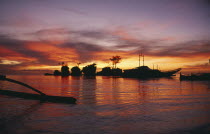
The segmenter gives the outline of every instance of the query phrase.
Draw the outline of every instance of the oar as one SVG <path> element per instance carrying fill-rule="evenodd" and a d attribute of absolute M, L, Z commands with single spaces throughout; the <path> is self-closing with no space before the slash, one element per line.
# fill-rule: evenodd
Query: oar
<path fill-rule="evenodd" d="M 51 102 L 69 103 L 76 103 L 76 99 L 72 97 L 68 97 L 56 96 L 47 95 L 44 93 L 22 82 L 7 78 L 5 77 L 7 76 L 1 75 L 0 76 L 0 80 L 7 81 L 14 83 L 19 84 L 28 88 L 40 94 L 34 94 L 21 92 L 13 91 L 4 90 L 0 90 L 0 94 L 11 96 L 19 97 L 21 98 L 28 99 L 32 99 Z"/>

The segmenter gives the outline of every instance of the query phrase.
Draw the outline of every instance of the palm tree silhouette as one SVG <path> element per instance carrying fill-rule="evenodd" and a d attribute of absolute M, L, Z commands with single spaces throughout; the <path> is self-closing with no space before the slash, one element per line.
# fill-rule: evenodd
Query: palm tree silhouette
<path fill-rule="evenodd" d="M 116 55 L 117 56 L 111 56 L 113 57 L 109 59 L 112 61 L 113 67 L 114 68 L 116 68 L 116 64 L 120 62 L 122 58 L 121 57 Z"/>

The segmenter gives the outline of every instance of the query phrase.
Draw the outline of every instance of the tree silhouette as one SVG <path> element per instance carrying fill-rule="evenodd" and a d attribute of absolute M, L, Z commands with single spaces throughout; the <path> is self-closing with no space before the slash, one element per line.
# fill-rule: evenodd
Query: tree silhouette
<path fill-rule="evenodd" d="M 77 64 L 78 68 L 81 63 L 79 61 Z"/>
<path fill-rule="evenodd" d="M 81 71 L 79 67 L 77 66 L 75 66 L 71 68 L 71 75 L 74 76 L 80 76 L 82 72 Z"/>
<path fill-rule="evenodd" d="M 69 68 L 67 64 L 68 63 L 62 62 L 61 62 L 57 64 L 61 65 L 61 76 L 69 76 L 70 74 Z M 55 75 L 55 72 L 54 73 Z"/>
<path fill-rule="evenodd" d="M 116 64 L 120 62 L 121 61 L 121 57 L 119 56 L 111 56 L 113 57 L 109 59 L 112 61 L 113 67 L 114 68 L 116 68 Z"/>
<path fill-rule="evenodd" d="M 84 67 L 83 66 L 82 72 L 83 72 L 85 76 L 95 76 L 96 74 L 96 64 L 94 63 L 89 65 L 88 65 Z"/>
<path fill-rule="evenodd" d="M 98 75 L 107 76 L 111 76 L 112 74 L 112 69 L 109 67 L 105 67 L 101 69 L 103 70 L 97 73 Z"/>
<path fill-rule="evenodd" d="M 61 69 L 61 75 L 64 76 L 69 76 L 70 75 L 69 68 L 66 64 L 65 66 L 62 66 Z"/>

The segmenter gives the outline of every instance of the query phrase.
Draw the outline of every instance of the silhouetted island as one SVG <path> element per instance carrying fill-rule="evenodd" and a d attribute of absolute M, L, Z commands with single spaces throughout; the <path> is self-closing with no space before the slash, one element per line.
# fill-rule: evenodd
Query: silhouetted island
<path fill-rule="evenodd" d="M 74 76 L 81 76 L 82 75 L 82 71 L 81 70 L 78 66 L 75 66 L 71 68 L 71 75 Z"/>
<path fill-rule="evenodd" d="M 63 61 L 61 68 L 61 71 L 57 70 L 56 71 L 55 69 L 53 74 L 47 73 L 43 74 L 47 76 L 48 75 L 61 76 L 69 76 L 70 74 L 69 68 L 66 64 L 65 66 Z"/>
<path fill-rule="evenodd" d="M 117 68 L 116 64 L 117 66 L 118 62 L 119 64 L 122 58 L 120 56 L 116 55 L 117 56 L 113 56 L 109 59 L 112 63 L 112 68 L 110 67 L 106 67 L 102 68 L 102 71 L 98 72 L 97 75 L 106 76 L 122 76 L 123 73 L 122 70 L 123 69 Z"/>
<path fill-rule="evenodd" d="M 81 70 L 80 71 L 79 64 L 81 64 L 82 63 L 78 63 L 78 65 L 71 68 L 71 72 L 70 74 L 69 67 L 62 62 L 61 73 L 59 70 L 55 70 L 53 74 L 50 74 L 46 73 L 45 75 L 65 76 L 70 76 L 68 75 L 77 76 L 81 76 L 82 74 L 85 76 L 96 76 L 97 73 L 97 75 L 106 76 L 118 76 L 126 78 L 153 78 L 168 77 L 172 76 L 176 73 L 182 69 L 180 68 L 174 70 L 168 71 L 163 72 L 157 69 L 151 69 L 147 66 L 144 66 L 144 56 L 143 54 L 139 55 L 139 67 L 137 67 L 133 69 L 127 69 L 122 71 L 122 69 L 116 67 L 117 64 L 120 63 L 120 62 L 122 58 L 119 56 L 111 56 L 113 57 L 109 59 L 112 63 L 112 68 L 110 67 L 106 67 L 102 68 L 102 71 L 96 73 L 96 64 L 94 63 L 86 66 Z M 143 58 L 143 66 L 140 66 L 140 56 L 142 56 Z M 184 76 L 183 77 L 184 79 Z"/>
<path fill-rule="evenodd" d="M 75 66 L 71 68 L 71 72 L 70 73 L 69 68 L 66 64 L 65 66 L 64 63 L 62 63 L 61 70 L 62 71 L 56 70 L 55 69 L 53 74 L 47 73 L 43 74 L 45 75 L 49 75 L 60 76 L 70 76 L 68 75 L 77 76 L 81 76 L 83 72 L 84 77 L 85 76 L 96 76 L 96 65 L 95 63 L 88 65 L 84 67 L 83 67 L 82 71 L 79 67 L 80 66 Z"/>
<path fill-rule="evenodd" d="M 122 76 L 123 72 L 122 73 L 122 69 L 118 68 L 115 68 L 111 69 L 110 67 L 106 67 L 102 68 L 102 71 L 98 72 L 97 71 L 97 75 L 104 76 Z"/>
<path fill-rule="evenodd" d="M 94 63 L 89 65 L 88 65 L 84 67 L 83 67 L 82 71 L 85 77 L 86 76 L 96 76 L 96 64 Z"/>
<path fill-rule="evenodd" d="M 66 65 L 65 65 L 61 67 L 61 76 L 69 76 L 70 74 L 69 67 Z"/>

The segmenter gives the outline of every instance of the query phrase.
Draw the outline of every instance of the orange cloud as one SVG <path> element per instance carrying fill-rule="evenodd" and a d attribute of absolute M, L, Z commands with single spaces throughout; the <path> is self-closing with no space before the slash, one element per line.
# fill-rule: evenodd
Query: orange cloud
<path fill-rule="evenodd" d="M 19 56 L 22 55 L 14 51 L 8 49 L 0 45 L 0 49 L 1 51 L 0 56 L 4 56 L 8 55 L 13 56 L 11 55 L 15 56 Z"/>
<path fill-rule="evenodd" d="M 168 70 L 180 67 L 184 67 L 189 68 L 189 65 L 201 64 L 203 60 L 209 57 L 209 41 L 200 40 L 188 41 L 180 43 L 167 45 L 168 44 L 160 44 L 166 41 L 173 40 L 175 38 L 171 37 L 162 38 L 155 40 L 148 40 L 144 39 L 140 40 L 133 35 L 128 29 L 122 27 L 118 27 L 117 29 L 104 32 L 105 31 L 84 31 L 70 32 L 79 38 L 76 38 L 70 42 L 69 41 L 62 44 L 56 45 L 57 42 L 37 41 L 27 41 L 14 39 L 6 36 L 0 36 L 0 54 L 1 60 L 6 60 L 6 62 L 4 61 L 1 63 L 12 63 L 9 61 L 17 61 L 22 63 L 12 67 L 16 69 L 19 68 L 23 69 L 25 68 L 36 69 L 40 67 L 40 69 L 51 68 L 51 66 L 56 66 L 60 62 L 70 62 L 72 66 L 76 65 L 76 62 L 82 62 L 81 66 L 94 62 L 96 62 L 98 67 L 102 68 L 103 67 L 111 64 L 109 59 L 113 56 L 118 55 L 122 57 L 122 61 L 117 66 L 124 69 L 133 68 L 138 66 L 138 57 L 139 51 L 143 50 L 143 54 L 145 55 L 145 65 L 151 67 L 155 64 L 159 64 L 160 68 L 164 70 Z M 85 40 L 80 40 L 84 37 L 92 38 L 93 42 Z M 52 30 L 52 33 L 59 33 L 59 30 Z M 110 43 L 111 41 L 111 45 L 105 45 Z"/>
<path fill-rule="evenodd" d="M 12 60 L 22 62 L 36 61 L 36 58 L 31 57 L 27 57 L 22 54 L 15 51 L 9 49 L 2 46 L 0 46 L 1 53 L 0 54 L 0 59 L 8 60 Z"/>
<path fill-rule="evenodd" d="M 78 55 L 74 49 L 72 48 L 61 48 L 55 45 L 49 44 L 38 42 L 31 42 L 26 44 L 27 49 L 34 51 L 39 52 L 46 56 L 49 60 L 52 60 L 60 62 L 62 61 L 63 62 L 67 62 L 69 61 L 78 59 Z"/>

